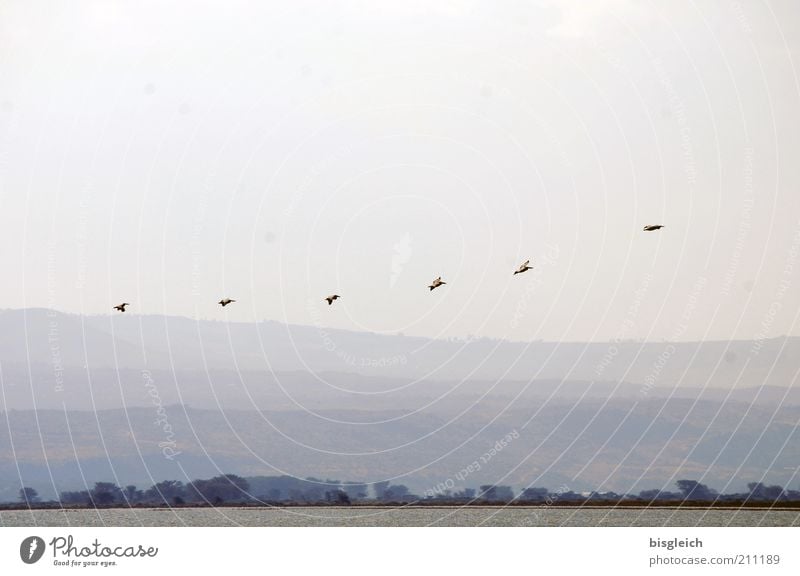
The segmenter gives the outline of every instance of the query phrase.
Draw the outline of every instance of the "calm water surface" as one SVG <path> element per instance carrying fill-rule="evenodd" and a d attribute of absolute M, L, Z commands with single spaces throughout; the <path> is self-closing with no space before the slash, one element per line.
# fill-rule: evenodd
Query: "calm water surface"
<path fill-rule="evenodd" d="M 534 507 L 494 508 L 490 507 L 384 508 L 332 508 L 296 507 L 292 508 L 186 508 L 171 510 L 155 509 L 53 510 L 20 510 L 0 512 L 0 526 L 800 526 L 800 511 L 754 509 L 742 510 L 672 509 L 546 508 Z"/>

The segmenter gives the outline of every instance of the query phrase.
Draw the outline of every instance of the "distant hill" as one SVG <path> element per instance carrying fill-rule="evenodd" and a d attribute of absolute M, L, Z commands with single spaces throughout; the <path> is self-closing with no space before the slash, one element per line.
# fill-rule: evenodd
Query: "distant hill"
<path fill-rule="evenodd" d="M 446 341 L 352 332 L 266 322 L 253 324 L 201 321 L 175 317 L 124 315 L 83 317 L 39 309 L 0 311 L 0 498 L 14 498 L 21 484 L 34 486 L 44 495 L 100 480 L 147 485 L 162 479 L 190 479 L 228 472 L 251 476 L 282 474 L 371 482 L 392 479 L 420 491 L 456 475 L 514 429 L 521 436 L 460 484 L 500 483 L 624 491 L 663 487 L 671 489 L 677 476 L 697 479 L 722 489 L 729 480 L 740 490 L 746 481 L 791 482 L 800 458 L 796 428 L 800 418 L 800 387 L 795 386 L 800 343 L 796 337 L 759 341 L 684 343 L 521 343 L 484 340 Z M 179 458 L 165 458 L 162 444 L 174 436 Z"/>
<path fill-rule="evenodd" d="M 662 343 L 523 343 L 487 340 L 447 341 L 343 331 L 266 322 L 252 324 L 203 321 L 175 317 L 123 315 L 82 317 L 40 309 L 0 311 L 0 365 L 6 397 L 0 409 L 57 408 L 82 409 L 148 405 L 143 372 L 149 372 L 163 400 L 213 408 L 219 403 L 239 407 L 279 408 L 295 406 L 293 395 L 361 409 L 380 407 L 381 400 L 411 406 L 419 404 L 410 396 L 431 397 L 460 394 L 516 395 L 520 392 L 563 397 L 598 396 L 695 396 L 701 390 L 710 399 L 730 398 L 743 401 L 798 402 L 798 389 L 794 387 L 800 355 L 800 338 L 783 338 L 761 341 Z"/>

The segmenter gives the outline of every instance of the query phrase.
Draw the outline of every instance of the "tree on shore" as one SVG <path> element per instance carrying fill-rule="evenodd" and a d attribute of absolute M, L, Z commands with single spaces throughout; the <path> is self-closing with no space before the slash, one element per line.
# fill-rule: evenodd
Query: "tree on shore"
<path fill-rule="evenodd" d="M 391 485 L 387 487 L 383 494 L 382 500 L 387 501 L 400 501 L 407 500 L 409 496 L 410 492 L 406 485 L 399 484 L 397 485 Z"/>
<path fill-rule="evenodd" d="M 59 501 L 63 504 L 78 504 L 92 506 L 92 499 L 90 493 L 86 490 L 81 491 L 62 491 L 59 496 Z"/>
<path fill-rule="evenodd" d="M 38 493 L 35 489 L 28 487 L 24 487 L 19 490 L 19 500 L 29 506 L 31 504 L 39 501 L 39 497 Z"/>
<path fill-rule="evenodd" d="M 524 489 L 520 497 L 520 500 L 525 501 L 544 501 L 548 498 L 549 494 L 549 489 L 542 487 L 531 487 Z"/>
<path fill-rule="evenodd" d="M 786 499 L 786 493 L 783 487 L 778 485 L 768 486 L 760 482 L 752 482 L 747 485 L 749 492 L 749 498 L 755 500 L 775 501 L 779 500 Z"/>
<path fill-rule="evenodd" d="M 91 490 L 90 495 L 92 502 L 97 505 L 106 505 L 115 503 L 123 500 L 123 494 L 121 489 L 116 484 L 109 482 L 96 482 L 94 488 Z"/>
<path fill-rule="evenodd" d="M 156 483 L 152 487 L 145 491 L 143 497 L 146 501 L 167 504 L 175 504 L 182 503 L 186 497 L 186 489 L 183 483 L 177 480 L 166 480 L 161 482 Z"/>
<path fill-rule="evenodd" d="M 676 484 L 683 496 L 685 500 L 714 500 L 718 495 L 716 491 L 708 488 L 709 487 L 694 480 L 677 480 Z"/>
<path fill-rule="evenodd" d="M 341 485 L 341 489 L 345 491 L 351 500 L 362 499 L 367 498 L 369 490 L 367 484 L 354 482 L 343 482 Z"/>
<path fill-rule="evenodd" d="M 327 503 L 345 505 L 350 505 L 351 503 L 350 497 L 348 495 L 345 491 L 340 489 L 330 490 L 325 492 L 325 500 Z"/>
<path fill-rule="evenodd" d="M 129 505 L 140 501 L 143 495 L 142 491 L 137 489 L 136 485 L 127 485 L 123 491 L 123 495 L 125 500 Z"/>
<path fill-rule="evenodd" d="M 390 481 L 378 481 L 380 482 L 375 482 L 373 486 L 374 490 L 375 498 L 378 500 L 383 500 L 386 491 L 390 485 Z"/>
<path fill-rule="evenodd" d="M 514 494 L 513 490 L 510 486 L 498 485 L 481 485 L 479 488 L 479 494 L 482 499 L 489 501 L 498 501 L 509 502 L 514 499 Z"/>
<path fill-rule="evenodd" d="M 228 474 L 212 478 L 208 480 L 196 480 L 190 483 L 187 492 L 193 500 L 207 502 L 213 504 L 220 504 L 224 502 L 235 501 L 243 501 L 249 499 L 249 483 L 243 478 L 234 474 Z"/>

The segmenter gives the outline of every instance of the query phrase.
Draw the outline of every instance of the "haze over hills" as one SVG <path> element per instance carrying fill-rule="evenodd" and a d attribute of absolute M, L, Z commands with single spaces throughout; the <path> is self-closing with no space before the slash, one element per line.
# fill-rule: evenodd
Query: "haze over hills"
<path fill-rule="evenodd" d="M 189 480 L 222 472 L 326 477 L 368 482 L 395 479 L 420 492 L 456 474 L 512 430 L 520 436 L 462 484 L 499 483 L 629 491 L 670 485 L 678 477 L 692 477 L 720 488 L 730 484 L 736 489 L 753 480 L 796 486 L 800 397 L 796 379 L 800 339 L 690 343 L 519 343 L 488 340 L 444 341 L 283 325 L 275 322 L 252 324 L 192 320 L 187 318 L 127 315 L 84 317 L 39 309 L 0 312 L 0 499 L 13 499 L 20 485 L 32 485 L 45 495 L 100 480 L 145 484 L 169 478 Z"/>
<path fill-rule="evenodd" d="M 243 323 L 197 320 L 179 317 L 125 315 L 84 317 L 41 309 L 0 311 L 0 358 L 6 377 L 17 383 L 18 367 L 34 372 L 33 388 L 55 389 L 59 380 L 86 379 L 95 370 L 158 370 L 199 374 L 209 381 L 208 373 L 331 372 L 365 376 L 370 380 L 348 376 L 349 382 L 361 392 L 382 392 L 399 387 L 423 393 L 431 381 L 489 381 L 497 384 L 512 381 L 575 381 L 628 383 L 653 393 L 684 387 L 728 390 L 767 386 L 790 387 L 799 372 L 795 359 L 800 357 L 800 338 L 786 337 L 755 341 L 566 343 L 544 342 L 524 343 L 485 339 L 463 340 L 439 340 L 280 324 L 276 322 Z M 381 386 L 374 377 L 393 380 Z"/>
<path fill-rule="evenodd" d="M 698 479 L 718 490 L 737 491 L 753 480 L 796 488 L 800 444 L 797 433 L 800 406 L 768 407 L 704 401 L 651 399 L 642 402 L 593 399 L 573 402 L 557 401 L 543 407 L 533 402 L 521 402 L 507 410 L 486 405 L 460 416 L 432 411 L 409 414 L 399 410 L 357 411 L 327 410 L 312 414 L 304 411 L 200 410 L 177 405 L 123 410 L 83 411 L 11 411 L 0 415 L 0 427 L 13 430 L 12 437 L 0 433 L 0 500 L 13 500 L 22 485 L 34 487 L 46 498 L 61 490 L 85 489 L 100 480 L 145 486 L 164 479 L 190 480 L 226 473 L 245 475 L 280 475 L 375 482 L 385 480 L 405 484 L 420 494 L 442 482 L 451 481 L 455 489 L 495 483 L 518 487 L 541 486 L 636 493 L 647 488 L 673 489 L 676 479 Z M 498 441 L 511 433 L 518 437 L 497 451 Z M 476 461 L 479 465 L 466 475 L 462 472 Z"/>

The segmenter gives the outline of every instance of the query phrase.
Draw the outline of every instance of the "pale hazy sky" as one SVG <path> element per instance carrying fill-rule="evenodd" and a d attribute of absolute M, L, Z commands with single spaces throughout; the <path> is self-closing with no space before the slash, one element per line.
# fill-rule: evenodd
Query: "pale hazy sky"
<path fill-rule="evenodd" d="M 49 307 L 71 312 L 106 313 L 119 301 L 132 302 L 131 312 L 240 320 L 270 320 L 436 337 L 473 334 L 522 340 L 721 339 L 799 334 L 800 285 L 800 83 L 797 78 L 800 6 L 795 0 L 738 2 L 533 1 L 529 2 L 273 2 L 258 6 L 233 2 L 33 2 L 0 1 L 0 308 Z M 513 269 L 530 257 L 536 270 L 513 278 Z M 431 294 L 426 286 L 439 274 L 449 283 Z M 344 296 L 330 309 L 321 299 L 334 291 Z M 214 303 L 225 295 L 240 302 L 223 310 Z M 660 233 L 641 232 L 650 222 L 667 225 Z"/>

